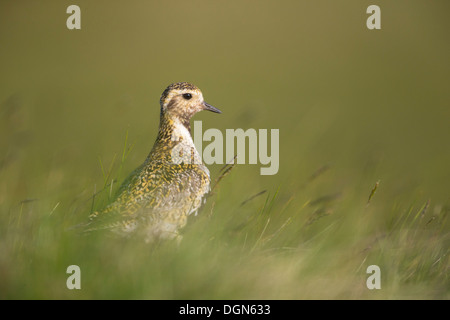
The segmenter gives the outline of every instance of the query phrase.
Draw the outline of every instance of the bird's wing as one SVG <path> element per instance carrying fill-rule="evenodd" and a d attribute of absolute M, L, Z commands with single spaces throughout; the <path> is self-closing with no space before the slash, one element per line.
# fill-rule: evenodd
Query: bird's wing
<path fill-rule="evenodd" d="M 92 213 L 87 228 L 89 230 L 112 229 L 120 227 L 131 227 L 136 220 L 143 219 L 160 218 L 178 211 L 182 211 L 189 210 L 190 201 L 194 202 L 198 197 L 202 197 L 209 189 L 209 175 L 199 168 L 194 165 L 181 164 L 177 165 L 169 165 L 156 162 L 149 165 L 139 167 L 122 185 L 115 201 L 100 211 Z M 192 166 L 188 168 L 185 166 Z"/>

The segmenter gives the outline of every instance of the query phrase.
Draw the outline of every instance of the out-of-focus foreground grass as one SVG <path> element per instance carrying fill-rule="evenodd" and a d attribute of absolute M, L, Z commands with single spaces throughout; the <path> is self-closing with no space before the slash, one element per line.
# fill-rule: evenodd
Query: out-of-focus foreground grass
<path fill-rule="evenodd" d="M 0 3 L 0 263 L 0 298 L 56 298 L 217 299 L 388 298 L 449 299 L 449 248 L 450 177 L 450 55 L 448 5 L 447 1 L 377 1 L 382 11 L 382 30 L 370 31 L 365 27 L 367 2 L 291 1 L 269 3 L 258 1 L 216 3 L 208 1 L 164 3 L 81 1 L 82 30 L 70 31 L 65 26 L 67 2 L 41 4 L 33 1 L 4 1 Z M 189 81 L 202 88 L 206 101 L 224 111 L 222 115 L 203 113 L 194 117 L 206 128 L 280 129 L 280 170 L 275 176 L 260 176 L 260 165 L 237 165 L 220 183 L 198 217 L 191 217 L 180 246 L 170 242 L 153 247 L 131 240 L 112 239 L 99 235 L 81 237 L 67 229 L 85 220 L 92 208 L 102 206 L 123 178 L 144 160 L 154 141 L 159 119 L 159 95 L 170 82 Z M 81 290 L 66 289 L 66 267 L 75 264 L 81 267 Z M 366 268 L 377 264 L 381 271 L 381 290 L 368 290 Z M 221 165 L 210 165 L 213 180 L 218 177 Z M 121 169 L 125 139 L 129 153 Z M 113 186 L 92 197 L 115 178 Z M 100 163 L 111 175 L 104 180 Z"/>

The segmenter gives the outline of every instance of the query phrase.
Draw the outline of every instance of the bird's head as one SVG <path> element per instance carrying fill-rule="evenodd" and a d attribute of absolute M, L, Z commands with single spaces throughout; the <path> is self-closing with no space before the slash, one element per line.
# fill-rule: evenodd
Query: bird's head
<path fill-rule="evenodd" d="M 221 111 L 205 102 L 202 93 L 198 87 L 186 82 L 180 82 L 178 83 L 174 83 L 170 85 L 165 89 L 160 98 L 161 112 L 162 115 L 168 115 L 171 117 L 177 118 L 184 122 L 189 121 L 191 117 L 199 111 L 206 110 L 221 114 Z"/>

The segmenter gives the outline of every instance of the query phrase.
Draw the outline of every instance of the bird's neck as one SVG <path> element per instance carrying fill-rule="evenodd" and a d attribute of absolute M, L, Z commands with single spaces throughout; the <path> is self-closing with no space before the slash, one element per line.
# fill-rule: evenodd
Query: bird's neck
<path fill-rule="evenodd" d="M 185 138 L 189 137 L 192 141 L 190 130 L 190 123 L 189 119 L 181 119 L 177 117 L 165 113 L 160 115 L 160 122 L 157 141 L 159 140 L 166 141 L 168 140 L 177 141 L 181 138 Z"/>
<path fill-rule="evenodd" d="M 172 151 L 175 147 L 179 148 L 182 147 L 187 150 L 191 150 L 191 155 L 196 158 L 199 157 L 192 138 L 190 130 L 190 124 L 189 120 L 175 117 L 165 113 L 162 113 L 160 117 L 160 124 L 157 138 L 150 154 L 148 158 L 163 157 L 165 158 L 171 155 Z"/>

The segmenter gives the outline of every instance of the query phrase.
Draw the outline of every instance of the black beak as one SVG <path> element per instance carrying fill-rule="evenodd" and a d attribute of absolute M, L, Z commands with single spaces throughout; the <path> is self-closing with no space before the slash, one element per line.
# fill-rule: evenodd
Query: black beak
<path fill-rule="evenodd" d="M 216 113 L 220 113 L 218 114 L 223 113 L 220 110 L 205 102 L 203 102 L 204 110 L 206 110 Z"/>

